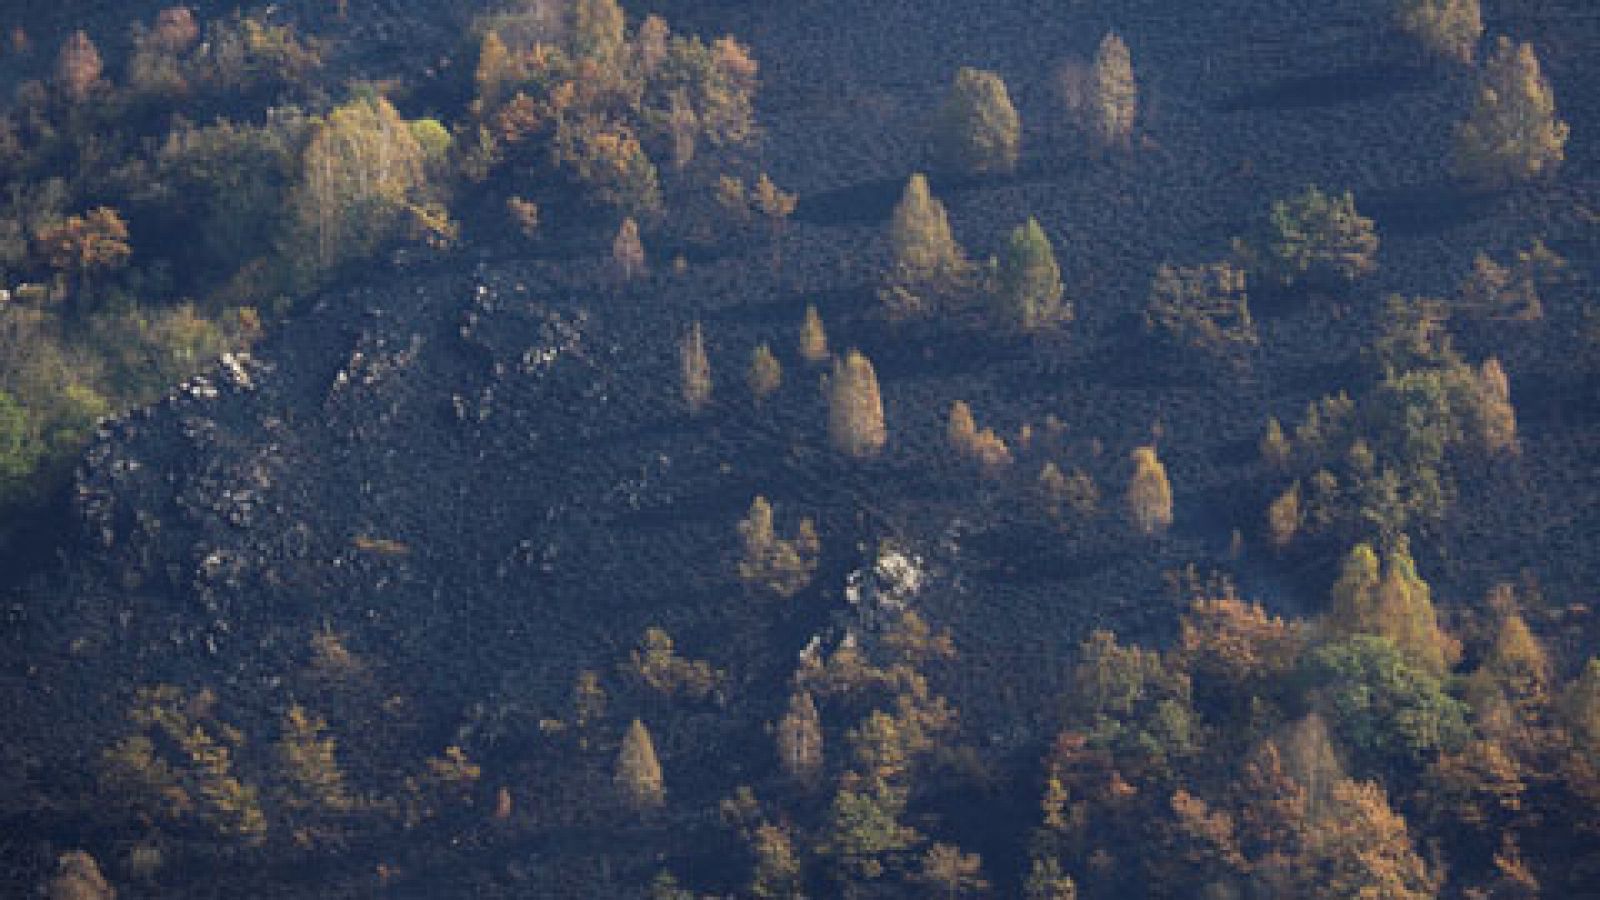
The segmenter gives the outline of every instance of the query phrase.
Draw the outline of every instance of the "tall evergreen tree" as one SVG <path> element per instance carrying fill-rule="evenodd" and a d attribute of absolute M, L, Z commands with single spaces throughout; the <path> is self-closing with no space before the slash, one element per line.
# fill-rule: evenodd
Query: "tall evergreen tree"
<path fill-rule="evenodd" d="M 940 165 L 950 170 L 969 174 L 1008 173 L 1014 171 L 1020 156 L 1021 123 L 1001 76 L 993 72 L 963 67 L 957 73 L 949 93 L 935 120 L 932 137 L 934 154 Z"/>
<path fill-rule="evenodd" d="M 1114 32 L 1109 32 L 1098 47 L 1091 72 L 1089 118 L 1090 131 L 1096 142 L 1103 147 L 1126 147 L 1130 141 L 1137 111 L 1138 93 L 1128 48 L 1122 38 Z"/>
<path fill-rule="evenodd" d="M 1037 220 L 1032 218 L 1013 231 L 1000 264 L 995 306 L 998 320 L 1006 326 L 1021 331 L 1033 331 L 1071 316 L 1070 307 L 1063 305 L 1064 286 L 1051 244 Z"/>
<path fill-rule="evenodd" d="M 1415 38 L 1430 56 L 1465 64 L 1471 64 L 1484 29 L 1479 0 L 1400 0 L 1395 9 L 1395 20 L 1400 29 Z"/>
<path fill-rule="evenodd" d="M 1171 490 L 1164 465 L 1158 458 L 1156 448 L 1152 446 L 1140 446 L 1132 452 L 1134 471 L 1126 496 L 1128 514 L 1135 527 L 1144 534 L 1151 535 L 1165 531 L 1173 521 Z"/>
<path fill-rule="evenodd" d="M 802 326 L 799 341 L 799 351 L 802 359 L 811 364 L 816 364 L 826 361 L 830 355 L 827 336 L 822 320 L 814 304 L 808 304 Z"/>
<path fill-rule="evenodd" d="M 944 206 L 931 192 L 925 175 L 918 173 L 911 176 L 891 219 L 889 230 L 892 265 L 888 280 L 889 286 L 902 288 L 925 302 L 955 287 L 969 267 L 962 249 L 954 239 Z"/>
<path fill-rule="evenodd" d="M 780 763 L 786 774 L 805 785 L 814 783 L 822 768 L 824 743 L 819 714 L 809 692 L 798 691 L 791 695 L 788 711 L 778 724 L 776 731 L 776 745 Z"/>
<path fill-rule="evenodd" d="M 706 351 L 703 331 L 700 323 L 696 321 L 680 343 L 680 384 L 682 397 L 691 413 L 699 413 L 710 402 L 713 386 L 710 365 Z"/>
<path fill-rule="evenodd" d="M 864 458 L 876 455 L 886 443 L 887 436 L 883 406 L 875 373 L 870 361 L 858 351 L 852 349 L 842 361 L 836 361 L 829 385 L 829 440 L 837 450 L 851 457 Z"/>
<path fill-rule="evenodd" d="M 616 760 L 614 780 L 620 799 L 632 810 L 643 812 L 659 808 L 665 803 L 665 790 L 662 772 L 649 731 L 639 719 L 634 719 L 625 734 Z"/>

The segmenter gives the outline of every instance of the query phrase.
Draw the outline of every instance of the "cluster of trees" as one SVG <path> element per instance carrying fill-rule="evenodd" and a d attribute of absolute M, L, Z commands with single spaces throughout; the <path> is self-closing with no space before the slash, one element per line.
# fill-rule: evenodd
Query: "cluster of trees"
<path fill-rule="evenodd" d="M 1033 842 L 1029 897 L 1060 897 L 1068 877 L 1093 894 L 1174 892 L 1205 895 L 1434 897 L 1446 882 L 1465 895 L 1534 896 L 1548 871 L 1552 890 L 1568 889 L 1594 857 L 1533 860 L 1529 848 L 1546 839 L 1551 823 L 1522 802 L 1534 784 L 1544 785 L 1540 805 L 1566 828 L 1594 828 L 1595 746 L 1592 737 L 1594 661 L 1563 690 L 1550 656 L 1530 629 L 1509 586 L 1493 591 L 1486 620 L 1474 627 L 1466 649 L 1440 626 L 1428 590 L 1402 538 L 1380 555 L 1364 544 L 1350 551 L 1325 616 L 1316 622 L 1285 621 L 1229 593 L 1198 598 L 1183 617 L 1178 643 L 1163 653 L 1121 643 L 1108 631 L 1085 640 L 1063 708 L 1066 725 L 1046 758 L 1041 823 Z"/>

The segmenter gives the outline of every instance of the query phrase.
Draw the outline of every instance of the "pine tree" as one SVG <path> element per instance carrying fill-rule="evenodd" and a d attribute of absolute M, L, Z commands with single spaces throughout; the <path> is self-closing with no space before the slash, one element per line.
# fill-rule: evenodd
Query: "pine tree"
<path fill-rule="evenodd" d="M 1306 278 L 1352 282 L 1373 273 L 1377 267 L 1376 257 L 1380 242 L 1373 220 L 1357 212 L 1353 195 L 1349 191 L 1340 196 L 1329 196 L 1314 185 L 1299 195 L 1273 203 L 1265 259 L 1260 261 L 1265 274 L 1285 284 L 1293 284 Z"/>
<path fill-rule="evenodd" d="M 1165 531 L 1173 521 L 1171 490 L 1165 469 L 1154 446 L 1140 446 L 1132 452 L 1134 471 L 1127 492 L 1127 510 L 1133 525 L 1143 534 L 1152 535 Z"/>
<path fill-rule="evenodd" d="M 762 343 L 753 351 L 747 375 L 747 383 L 755 402 L 758 406 L 778 390 L 782 382 L 782 367 L 775 355 L 766 343 Z"/>
<path fill-rule="evenodd" d="M 614 239 L 612 246 L 612 260 L 625 281 L 630 280 L 646 272 L 646 255 L 641 241 L 637 222 L 631 216 L 624 219 Z"/>
<path fill-rule="evenodd" d="M 1013 231 L 1000 264 L 996 302 L 996 316 L 1003 325 L 1021 331 L 1032 331 L 1070 317 L 1070 307 L 1064 307 L 1062 300 L 1064 290 L 1060 273 L 1050 241 L 1036 219 L 1031 218 Z"/>
<path fill-rule="evenodd" d="M 1400 29 L 1415 38 L 1430 56 L 1469 65 L 1473 60 L 1477 44 L 1484 30 L 1479 0 L 1400 0 L 1395 10 L 1396 22 Z"/>
<path fill-rule="evenodd" d="M 519 68 L 506 45 L 496 30 L 490 29 L 485 32 L 480 44 L 478 61 L 474 76 L 475 96 L 473 110 L 480 117 L 487 117 L 499 109 L 505 100 L 508 88 L 522 76 Z"/>
<path fill-rule="evenodd" d="M 1090 84 L 1090 133 L 1101 147 L 1126 147 L 1130 141 L 1136 115 L 1138 94 L 1132 68 L 1129 50 L 1120 36 L 1113 31 L 1104 37 L 1095 55 Z"/>
<path fill-rule="evenodd" d="M 911 176 L 893 214 L 889 229 L 892 265 L 888 281 L 890 286 L 903 288 L 926 303 L 925 293 L 936 295 L 956 288 L 969 267 L 962 249 L 954 239 L 945 208 L 931 193 L 926 176 L 918 173 Z"/>
<path fill-rule="evenodd" d="M 763 822 L 752 834 L 752 849 L 756 860 L 749 894 L 758 900 L 804 900 L 801 863 L 787 828 Z"/>
<path fill-rule="evenodd" d="M 1015 170 L 1020 154 L 1021 124 L 1003 81 L 997 73 L 963 67 L 957 73 L 948 96 L 936 118 L 933 131 L 934 155 L 941 165 L 953 171 L 971 174 L 1009 173 Z"/>
<path fill-rule="evenodd" d="M 785 773 L 802 784 L 814 784 L 822 769 L 824 744 L 819 714 L 809 692 L 797 691 L 791 696 L 788 711 L 778 724 L 776 731 L 776 745 L 780 763 Z"/>
<path fill-rule="evenodd" d="M 1379 558 L 1369 544 L 1361 543 L 1352 548 L 1344 560 L 1340 574 L 1332 588 L 1328 622 L 1337 634 L 1345 636 L 1366 633 L 1374 633 L 1377 626 L 1377 591 L 1381 576 Z"/>
<path fill-rule="evenodd" d="M 836 361 L 829 385 L 829 435 L 831 444 L 840 452 L 858 459 L 874 456 L 883 448 L 887 438 L 883 407 L 875 373 L 869 360 L 857 350 L 851 350 L 843 361 Z"/>
<path fill-rule="evenodd" d="M 777 540 L 775 532 L 773 511 L 770 502 L 763 496 L 758 495 L 754 498 L 746 517 L 737 525 L 741 540 L 742 554 L 739 570 L 741 578 L 747 581 L 756 581 L 765 576 Z"/>
<path fill-rule="evenodd" d="M 616 760 L 614 782 L 622 800 L 632 811 L 643 812 L 659 808 L 665 803 L 665 791 L 662 772 L 649 731 L 639 719 L 634 719 L 624 737 Z"/>
<path fill-rule="evenodd" d="M 337 742 L 326 735 L 327 723 L 297 704 L 291 706 L 284 716 L 282 734 L 277 745 L 279 761 L 288 786 L 287 801 L 292 808 L 326 814 L 346 811 L 352 808 L 354 802 L 347 789 L 335 755 Z"/>
<path fill-rule="evenodd" d="M 1566 726 L 1578 742 L 1596 761 L 1600 763 L 1600 656 L 1590 659 L 1582 671 L 1567 688 L 1562 698 L 1561 708 Z"/>
<path fill-rule="evenodd" d="M 827 337 L 822 320 L 814 304 L 807 304 L 799 339 L 799 352 L 802 359 L 811 364 L 818 364 L 827 360 L 830 356 Z"/>
<path fill-rule="evenodd" d="M 1554 93 L 1543 73 L 1531 43 L 1516 44 L 1501 36 L 1484 68 L 1477 97 L 1468 118 L 1457 126 L 1455 137 L 1455 171 L 1462 177 L 1487 187 L 1496 188 L 1550 174 L 1562 163 L 1570 128 L 1556 117 Z"/>
<path fill-rule="evenodd" d="M 681 393 L 685 404 L 691 413 L 700 413 L 710 401 L 713 387 L 710 365 L 707 355 L 701 323 L 695 322 L 680 344 L 680 359 Z"/>

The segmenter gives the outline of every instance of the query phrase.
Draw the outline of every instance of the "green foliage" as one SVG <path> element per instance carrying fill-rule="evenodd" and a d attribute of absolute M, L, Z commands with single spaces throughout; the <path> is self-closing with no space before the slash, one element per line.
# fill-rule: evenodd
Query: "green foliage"
<path fill-rule="evenodd" d="M 1190 678 L 1167 667 L 1158 653 L 1133 645 L 1121 646 L 1110 631 L 1095 631 L 1079 648 L 1080 660 L 1074 669 L 1069 706 L 1089 727 L 1090 745 L 1107 749 L 1124 765 L 1166 772 L 1176 762 L 1194 753 L 1200 744 L 1200 722 L 1192 706 Z"/>
<path fill-rule="evenodd" d="M 1001 77 L 993 72 L 964 67 L 959 69 L 945 101 L 935 117 L 932 134 L 934 157 L 943 168 L 968 174 L 1009 173 L 1015 170 L 1020 155 L 1021 123 Z"/>
<path fill-rule="evenodd" d="M 704 701 L 726 682 L 726 673 L 713 668 L 708 661 L 687 659 L 676 654 L 673 640 L 663 628 L 648 628 L 639 645 L 631 654 L 630 672 L 644 685 L 666 696 L 682 695 L 694 701 Z"/>
<path fill-rule="evenodd" d="M 1352 193 L 1347 192 L 1341 196 L 1329 196 L 1313 185 L 1299 195 L 1273 203 L 1269 231 L 1256 263 L 1263 274 L 1287 285 L 1309 280 L 1317 284 L 1333 280 L 1351 282 L 1375 272 L 1379 241 L 1373 221 L 1357 213 Z"/>
<path fill-rule="evenodd" d="M 10 394 L 0 390 L 0 485 L 6 485 L 28 477 L 33 473 L 44 451 L 39 441 L 38 430 L 27 410 L 16 403 Z"/>
<path fill-rule="evenodd" d="M 1480 86 L 1471 113 L 1456 129 L 1454 168 L 1458 175 L 1486 187 L 1498 188 L 1552 174 L 1565 158 L 1564 148 L 1571 128 L 1557 117 L 1552 87 L 1543 74 L 1532 45 L 1500 37 L 1483 69 Z"/>
<path fill-rule="evenodd" d="M 1071 317 L 1071 307 L 1062 303 L 1064 288 L 1051 243 L 1036 219 L 1031 218 L 1013 231 L 1000 261 L 995 306 L 996 319 L 1003 326 L 1023 332 L 1034 331 Z"/>
<path fill-rule="evenodd" d="M 905 867 L 907 854 L 923 839 L 917 831 L 900 823 L 906 800 L 904 791 L 880 785 L 868 790 L 841 788 L 833 799 L 820 851 L 834 863 L 837 877 L 844 882 L 877 880 L 891 870 Z"/>
<path fill-rule="evenodd" d="M 1397 765 L 1417 768 L 1439 752 L 1456 748 L 1468 736 L 1465 705 L 1448 695 L 1440 678 L 1427 671 L 1387 638 L 1364 633 L 1317 648 L 1303 659 L 1301 674 L 1306 684 L 1326 710 L 1337 734 L 1371 766 Z"/>

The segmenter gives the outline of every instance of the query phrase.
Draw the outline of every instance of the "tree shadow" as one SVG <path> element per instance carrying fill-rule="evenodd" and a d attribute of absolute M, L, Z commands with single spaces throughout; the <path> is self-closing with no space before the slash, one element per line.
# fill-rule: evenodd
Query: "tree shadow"
<path fill-rule="evenodd" d="M 1360 197 L 1361 211 L 1375 220 L 1381 233 L 1412 235 L 1425 235 L 1472 223 L 1491 215 L 1495 202 L 1495 195 L 1472 191 L 1453 181 L 1442 180 L 1368 191 Z"/>
<path fill-rule="evenodd" d="M 906 177 L 897 176 L 857 183 L 829 191 L 801 195 L 791 219 L 796 222 L 825 226 L 834 226 L 883 223 L 889 219 L 905 188 Z"/>
<path fill-rule="evenodd" d="M 1246 90 L 1218 105 L 1221 112 L 1310 109 L 1355 103 L 1418 89 L 1429 81 L 1431 73 L 1428 68 L 1398 63 L 1381 63 L 1342 69 L 1329 73 L 1280 79 L 1264 86 Z"/>

